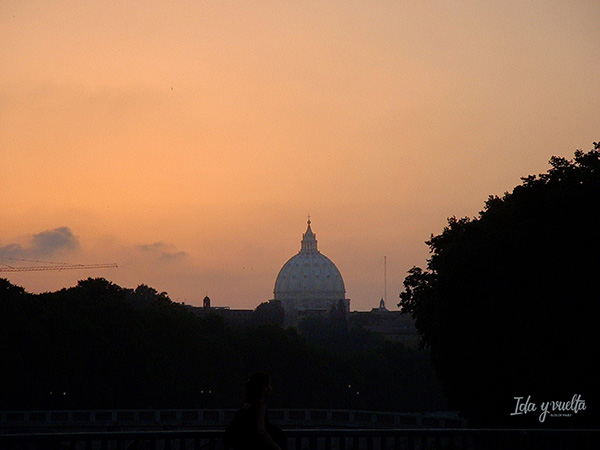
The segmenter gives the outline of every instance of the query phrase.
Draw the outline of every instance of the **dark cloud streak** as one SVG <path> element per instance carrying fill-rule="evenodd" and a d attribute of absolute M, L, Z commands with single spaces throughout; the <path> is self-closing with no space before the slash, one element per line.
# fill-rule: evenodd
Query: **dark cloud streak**
<path fill-rule="evenodd" d="M 70 252 L 80 249 L 79 239 L 73 233 L 70 228 L 64 226 L 57 228 L 48 230 L 35 234 L 31 237 L 31 245 L 25 247 L 19 244 L 9 244 L 0 248 L 0 256 L 17 259 L 22 258 L 49 257 L 61 253 Z"/>
<path fill-rule="evenodd" d="M 187 257 L 187 253 L 183 251 L 173 251 L 174 246 L 161 242 L 155 242 L 151 244 L 138 245 L 137 249 L 143 253 L 150 255 L 154 258 L 161 261 L 166 262 L 171 262 L 181 260 Z"/>
<path fill-rule="evenodd" d="M 44 256 L 51 255 L 59 251 L 69 251 L 79 249 L 79 241 L 77 237 L 73 235 L 72 231 L 67 227 L 61 227 L 51 230 L 44 231 L 33 236 L 33 244 L 32 249 L 34 253 Z"/>

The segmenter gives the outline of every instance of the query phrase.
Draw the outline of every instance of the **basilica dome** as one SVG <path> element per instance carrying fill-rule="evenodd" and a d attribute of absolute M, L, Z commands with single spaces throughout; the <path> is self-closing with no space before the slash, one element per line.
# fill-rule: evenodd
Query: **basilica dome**
<path fill-rule="evenodd" d="M 281 301 L 285 311 L 328 311 L 340 301 L 344 301 L 347 310 L 349 302 L 345 297 L 345 286 L 340 272 L 332 261 L 318 251 L 316 237 L 311 228 L 311 222 L 309 218 L 307 230 L 302 237 L 300 252 L 286 262 L 280 271 L 275 282 L 274 299 Z"/>

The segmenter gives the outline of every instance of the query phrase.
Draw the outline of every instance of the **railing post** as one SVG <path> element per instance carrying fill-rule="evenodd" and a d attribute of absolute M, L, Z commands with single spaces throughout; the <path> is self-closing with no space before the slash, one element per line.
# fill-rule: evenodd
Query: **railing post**
<path fill-rule="evenodd" d="M 413 450 L 416 448 L 415 445 L 415 436 L 411 434 L 408 438 L 408 448 L 409 450 Z"/>
<path fill-rule="evenodd" d="M 345 441 L 345 437 L 344 435 L 340 435 L 339 440 L 339 449 L 341 450 L 345 450 L 346 448 Z"/>
<path fill-rule="evenodd" d="M 437 434 L 434 438 L 434 444 L 436 449 L 442 448 L 442 441 L 443 437 L 441 434 Z"/>
<path fill-rule="evenodd" d="M 386 450 L 387 448 L 388 441 L 388 437 L 384 435 L 380 439 L 380 446 L 381 450 Z"/>

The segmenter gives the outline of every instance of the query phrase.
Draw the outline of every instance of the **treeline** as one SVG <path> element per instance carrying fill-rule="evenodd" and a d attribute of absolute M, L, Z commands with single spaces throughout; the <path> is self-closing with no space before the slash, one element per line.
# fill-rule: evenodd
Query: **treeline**
<path fill-rule="evenodd" d="M 279 316 L 275 306 L 258 306 L 250 326 L 234 326 L 215 314 L 195 315 L 187 306 L 171 301 L 167 295 L 145 285 L 132 289 L 123 288 L 107 280 L 91 278 L 80 282 L 74 287 L 50 293 L 32 294 L 4 279 L 0 279 L 0 356 L 2 363 L 0 390 L 0 409 L 200 408 L 236 408 L 241 403 L 243 379 L 253 371 L 264 370 L 272 374 L 274 389 L 271 407 L 300 408 L 332 408 L 405 411 L 441 410 L 447 408 L 444 396 L 433 374 L 427 354 L 410 350 L 359 329 L 349 328 L 344 318 L 334 313 L 325 318 L 304 321 L 298 329 L 285 329 L 269 318 Z"/>
<path fill-rule="evenodd" d="M 434 367 L 452 408 L 460 411 L 473 425 L 481 427 L 538 427 L 561 428 L 581 427 L 598 428 L 600 421 L 600 390 L 598 386 L 598 371 L 600 358 L 598 324 L 599 315 L 598 284 L 600 269 L 600 143 L 596 142 L 590 152 L 576 151 L 572 160 L 555 156 L 550 159 L 550 169 L 545 173 L 523 177 L 522 183 L 500 197 L 491 195 L 476 218 L 450 218 L 442 233 L 427 241 L 431 255 L 425 268 L 413 267 L 404 281 L 405 290 L 401 295 L 401 307 L 412 314 L 425 345 L 430 349 Z"/>

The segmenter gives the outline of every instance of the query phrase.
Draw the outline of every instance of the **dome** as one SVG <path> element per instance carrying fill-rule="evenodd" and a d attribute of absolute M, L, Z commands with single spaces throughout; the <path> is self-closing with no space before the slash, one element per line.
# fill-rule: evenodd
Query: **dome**
<path fill-rule="evenodd" d="M 332 261 L 318 251 L 317 246 L 316 235 L 312 232 L 310 218 L 307 229 L 302 238 L 300 252 L 286 262 L 280 271 L 275 282 L 274 295 L 274 300 L 281 300 L 285 309 L 286 303 L 293 302 L 296 309 L 329 309 L 333 301 L 345 300 L 345 286 L 340 272 Z M 301 308 L 301 304 L 305 304 L 305 308 Z"/>

